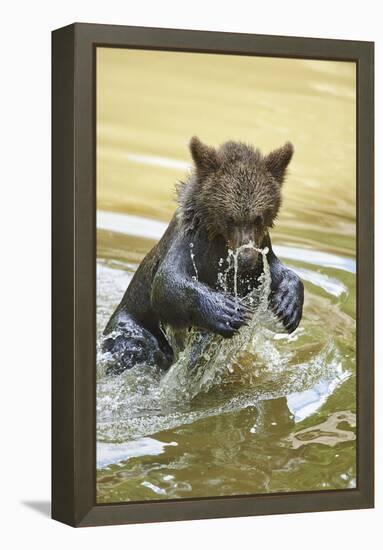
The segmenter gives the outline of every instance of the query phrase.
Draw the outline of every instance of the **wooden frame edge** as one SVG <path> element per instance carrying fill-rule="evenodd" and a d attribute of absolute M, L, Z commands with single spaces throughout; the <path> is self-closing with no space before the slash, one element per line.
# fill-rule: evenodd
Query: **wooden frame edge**
<path fill-rule="evenodd" d="M 71 526 L 81 526 L 162 521 L 369 508 L 374 506 L 373 445 L 374 430 L 373 421 L 373 264 L 374 260 L 373 239 L 373 117 L 374 101 L 373 88 L 374 44 L 367 42 L 223 33 L 77 23 L 52 32 L 52 43 L 52 320 L 52 517 Z M 187 499 L 104 505 L 95 505 L 95 396 L 91 389 L 95 363 L 95 152 L 94 131 L 95 115 L 92 91 L 94 72 L 94 48 L 98 46 L 204 52 L 356 61 L 358 69 L 358 128 L 357 132 L 358 146 L 358 243 L 358 282 L 358 487 L 354 490 L 270 494 L 232 497 Z M 359 361 L 363 362 L 364 371 L 361 377 Z M 364 321 L 362 330 L 360 318 Z"/>
<path fill-rule="evenodd" d="M 75 295 L 74 276 L 74 227 L 75 205 L 73 169 L 74 163 L 74 106 L 75 86 L 74 69 L 75 47 L 75 27 L 72 25 L 55 31 L 52 35 L 52 429 L 52 518 L 74 526 L 75 493 L 74 495 L 75 467 L 73 458 L 74 448 L 74 417 L 75 413 L 74 398 L 74 310 Z"/>

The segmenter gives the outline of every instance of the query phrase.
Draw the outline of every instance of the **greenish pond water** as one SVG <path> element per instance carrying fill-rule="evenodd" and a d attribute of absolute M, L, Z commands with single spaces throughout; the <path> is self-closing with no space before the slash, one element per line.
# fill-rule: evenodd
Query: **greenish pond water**
<path fill-rule="evenodd" d="M 195 133 L 208 143 L 217 144 L 229 139 L 238 139 L 258 145 L 265 153 L 291 139 L 296 150 L 284 189 L 284 202 L 272 239 L 277 255 L 301 276 L 305 286 L 305 303 L 302 323 L 292 336 L 285 335 L 271 318 L 261 318 L 252 335 L 252 344 L 233 358 L 229 347 L 220 347 L 219 361 L 206 360 L 197 377 L 187 371 L 180 360 L 166 375 L 144 364 L 113 378 L 104 376 L 104 357 L 98 352 L 97 381 L 97 499 L 99 503 L 348 488 L 356 487 L 356 464 L 355 253 L 355 66 L 351 63 L 236 57 L 192 54 L 99 49 L 97 63 L 97 330 L 100 335 L 142 259 L 162 234 L 174 210 L 174 184 L 187 173 L 190 161 L 187 149 L 188 139 Z"/>

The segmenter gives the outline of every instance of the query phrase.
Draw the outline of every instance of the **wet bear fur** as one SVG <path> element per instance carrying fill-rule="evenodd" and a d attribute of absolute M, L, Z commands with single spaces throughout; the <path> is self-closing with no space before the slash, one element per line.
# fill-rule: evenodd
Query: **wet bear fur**
<path fill-rule="evenodd" d="M 271 277 L 270 307 L 288 332 L 295 331 L 301 319 L 304 296 L 303 284 L 295 273 L 283 265 L 273 252 L 269 233 L 277 217 L 281 204 L 281 190 L 287 167 L 293 155 L 293 146 L 289 143 L 263 157 L 258 149 L 240 142 L 228 141 L 216 149 L 206 145 L 194 136 L 189 144 L 194 166 L 190 176 L 177 187 L 178 207 L 164 235 L 141 262 L 122 299 L 105 328 L 103 349 L 110 352 L 115 359 L 108 368 L 109 374 L 117 374 L 140 363 L 152 363 L 167 370 L 173 360 L 173 352 L 164 335 L 163 328 L 168 325 L 178 328 L 196 327 L 230 338 L 248 321 L 252 311 L 240 301 L 235 302 L 233 270 L 229 270 L 228 285 L 224 293 L 218 282 L 218 275 L 230 250 L 238 251 L 238 295 L 242 297 L 258 285 L 258 278 L 262 271 L 262 255 L 256 252 L 252 246 L 269 249 L 267 256 Z"/>

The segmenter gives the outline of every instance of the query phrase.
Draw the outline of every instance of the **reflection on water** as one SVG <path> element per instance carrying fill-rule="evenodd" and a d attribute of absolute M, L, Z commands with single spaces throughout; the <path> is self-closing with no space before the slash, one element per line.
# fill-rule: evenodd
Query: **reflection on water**
<path fill-rule="evenodd" d="M 353 441 L 355 438 L 354 432 L 338 428 L 339 423 L 347 422 L 351 428 L 356 426 L 356 415 L 347 411 L 342 412 L 334 413 L 328 417 L 326 421 L 320 424 L 299 431 L 292 434 L 289 438 L 294 449 L 296 449 L 302 446 L 315 443 L 325 445 L 334 446 L 343 441 Z"/>
<path fill-rule="evenodd" d="M 186 174 L 190 162 L 186 147 L 187 139 L 197 132 L 206 142 L 219 143 L 231 137 L 257 144 L 266 151 L 290 139 L 297 149 L 285 187 L 283 209 L 272 237 L 277 255 L 305 281 L 305 307 L 301 326 L 291 335 L 283 334 L 275 323 L 261 322 L 253 330 L 251 345 L 231 358 L 206 351 L 206 343 L 202 338 L 195 359 L 204 368 L 188 371 L 180 362 L 166 374 L 144 364 L 113 378 L 104 376 L 108 356 L 97 354 L 98 502 L 109 502 L 274 492 L 350 488 L 356 485 L 355 430 L 355 66 L 350 63 L 322 62 L 103 49 L 98 52 L 98 139 L 97 192 L 98 196 L 97 329 L 99 335 L 145 254 L 161 236 L 174 209 L 173 184 Z"/>

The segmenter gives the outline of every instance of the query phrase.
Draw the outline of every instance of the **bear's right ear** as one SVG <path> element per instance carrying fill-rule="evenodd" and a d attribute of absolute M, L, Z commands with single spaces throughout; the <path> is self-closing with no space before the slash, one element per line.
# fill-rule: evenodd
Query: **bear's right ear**
<path fill-rule="evenodd" d="M 189 145 L 192 157 L 194 161 L 197 173 L 200 177 L 204 177 L 209 173 L 217 169 L 219 164 L 218 159 L 217 151 L 212 147 L 206 145 L 201 142 L 197 136 L 193 136 L 190 141 Z"/>

